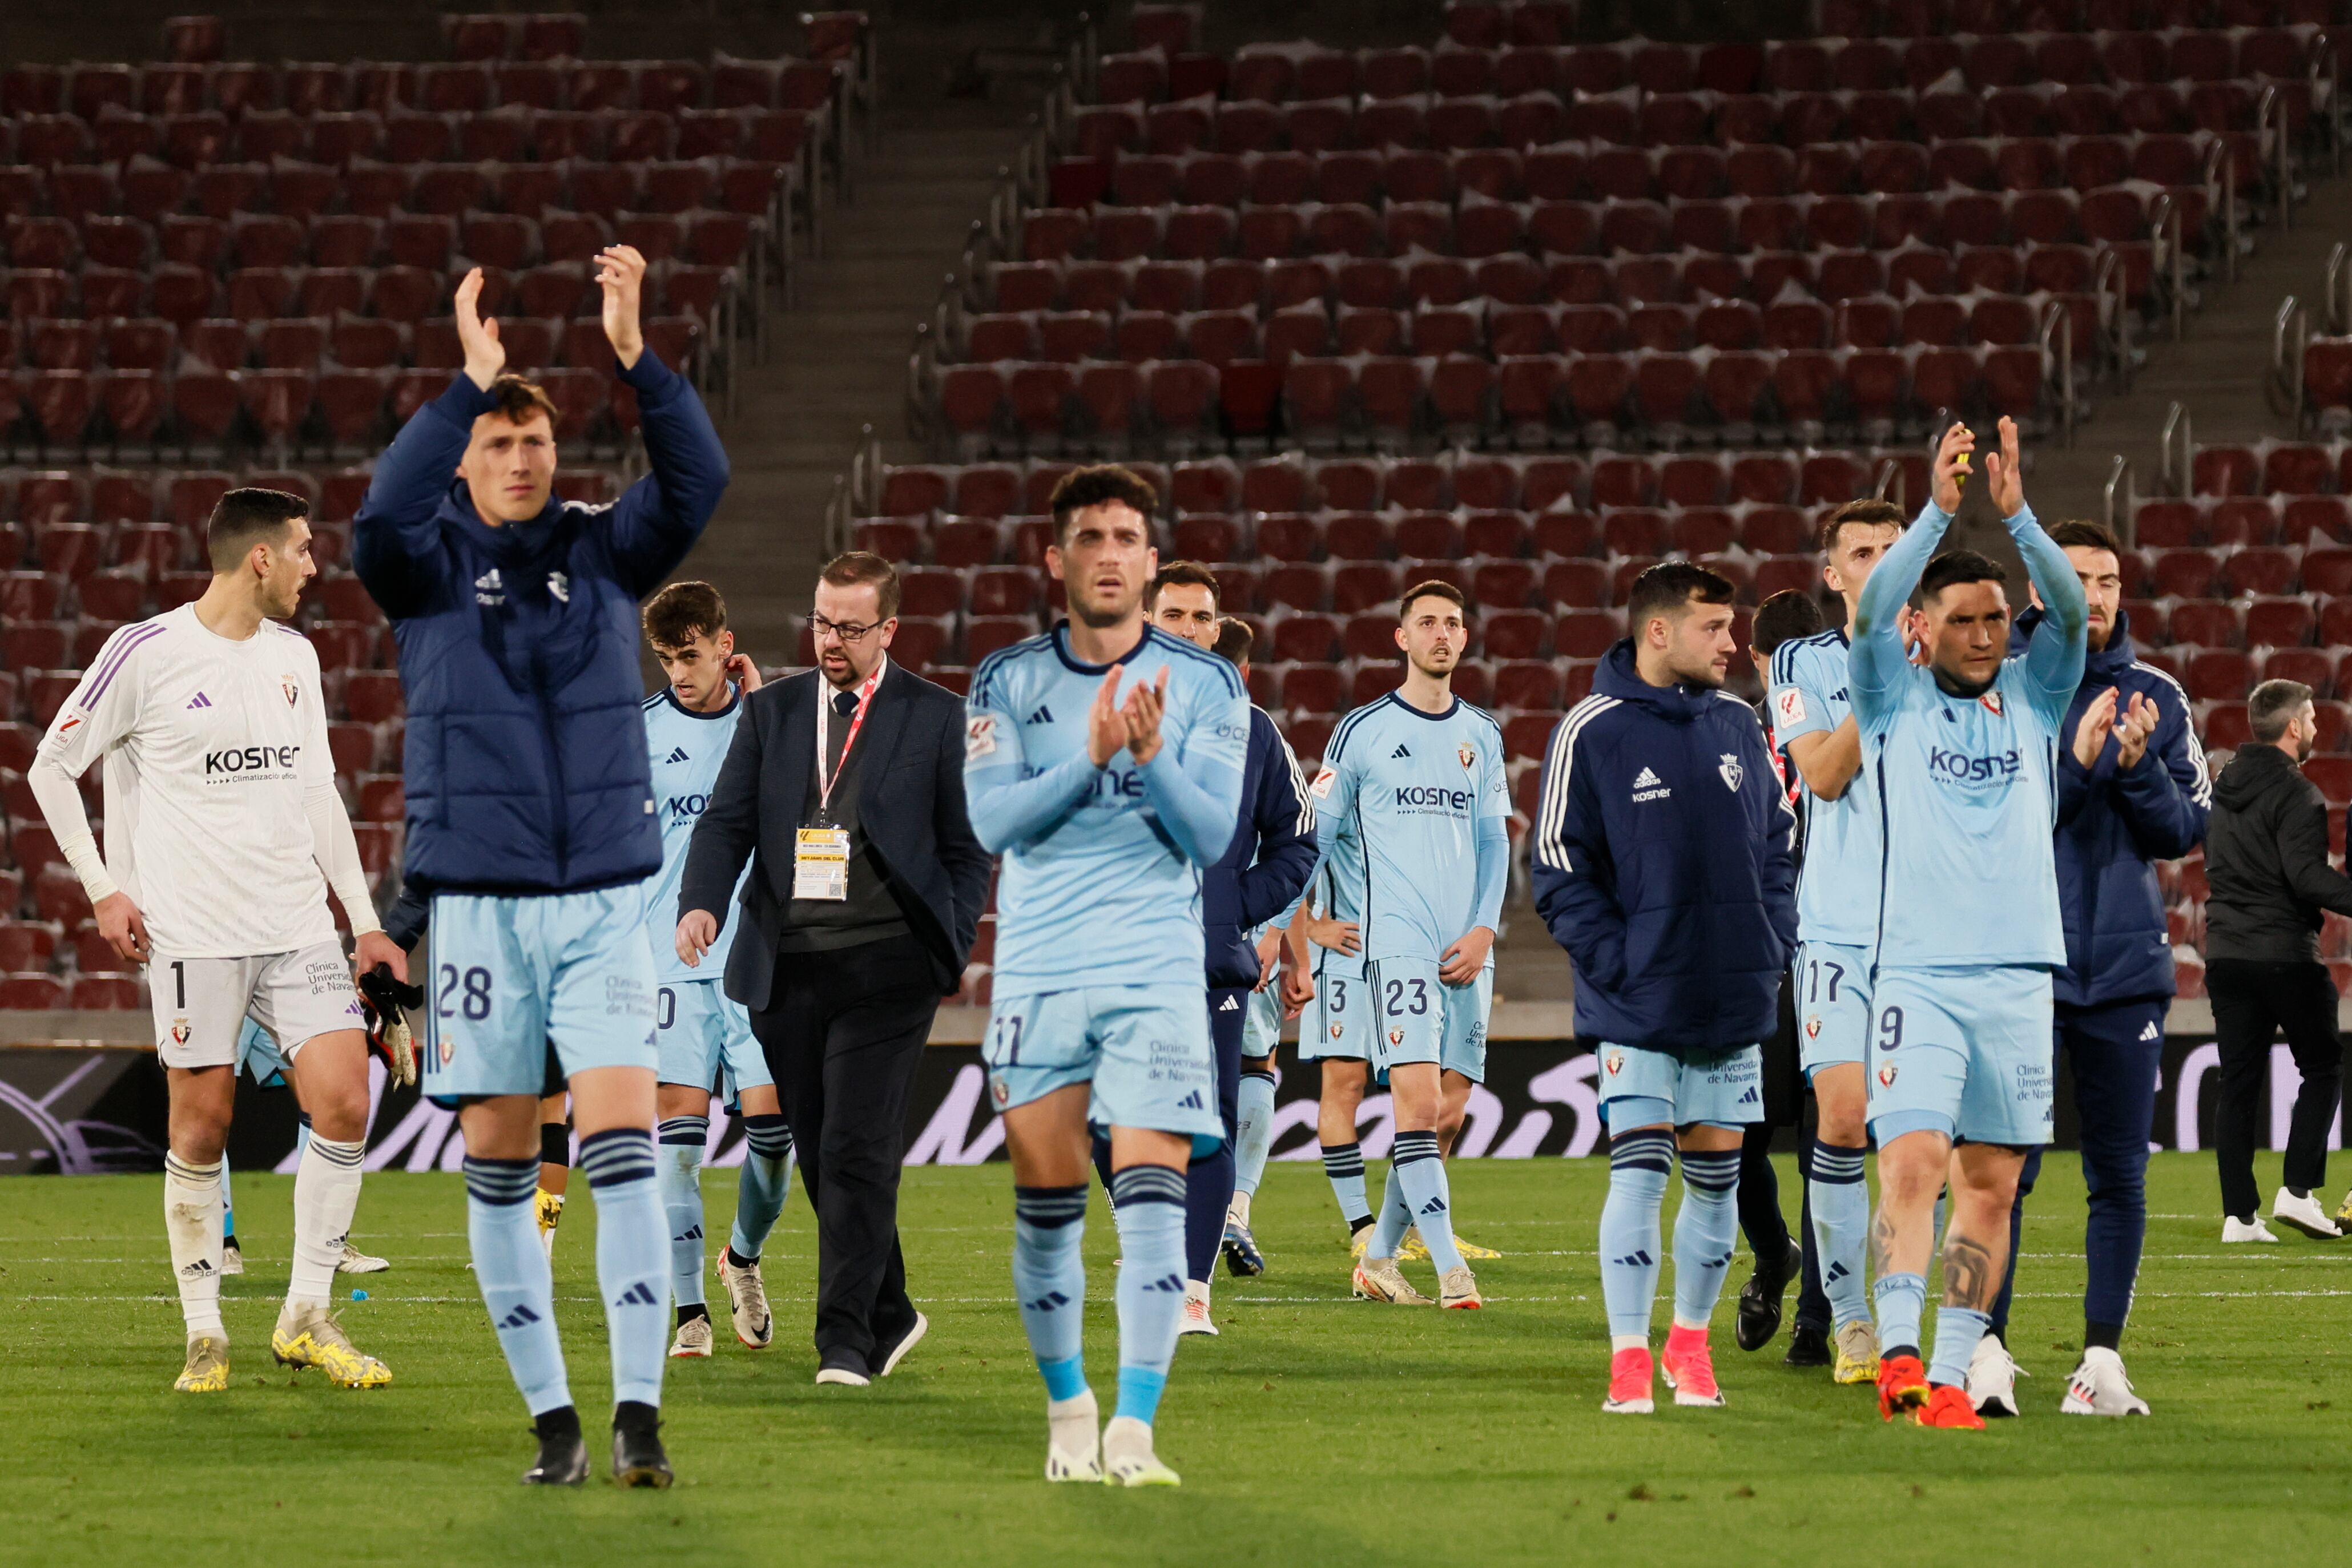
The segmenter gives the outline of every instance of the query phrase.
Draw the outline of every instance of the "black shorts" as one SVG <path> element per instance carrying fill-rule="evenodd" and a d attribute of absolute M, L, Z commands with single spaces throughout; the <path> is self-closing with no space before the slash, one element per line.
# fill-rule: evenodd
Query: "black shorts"
<path fill-rule="evenodd" d="M 1780 984 L 1776 1029 L 1761 1044 L 1761 1091 L 1764 1124 L 1776 1127 L 1801 1125 L 1807 1090 L 1801 1067 L 1794 999 L 1793 976 L 1785 974 Z"/>

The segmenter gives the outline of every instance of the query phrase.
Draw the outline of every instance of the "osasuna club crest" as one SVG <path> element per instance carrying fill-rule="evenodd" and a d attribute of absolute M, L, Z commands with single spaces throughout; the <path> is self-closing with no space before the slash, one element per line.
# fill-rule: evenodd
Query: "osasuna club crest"
<path fill-rule="evenodd" d="M 1979 700 L 1989 711 L 1997 716 L 2002 714 L 2002 704 L 2000 693 L 1997 690 L 1990 690 L 1981 695 Z"/>
<path fill-rule="evenodd" d="M 1876 1077 L 1882 1087 L 1891 1087 L 1896 1080 L 1898 1070 L 1895 1064 L 1883 1064 L 1877 1071 Z"/>
<path fill-rule="evenodd" d="M 1625 1061 L 1621 1051 L 1612 1050 L 1604 1055 L 1602 1064 L 1605 1071 L 1612 1077 L 1620 1073 Z"/>
<path fill-rule="evenodd" d="M 1404 1038 L 1404 1032 L 1400 1029 L 1392 1029 L 1388 1033 L 1389 1043 L 1393 1047 L 1401 1047 Z"/>
<path fill-rule="evenodd" d="M 1460 744 L 1457 748 L 1457 756 L 1462 766 L 1467 770 L 1475 766 L 1476 755 L 1475 748 L 1466 741 Z"/>
<path fill-rule="evenodd" d="M 1804 1025 L 1805 1033 L 1809 1039 L 1818 1039 L 1822 1024 L 1818 1014 L 1807 1017 Z"/>
<path fill-rule="evenodd" d="M 1736 792 L 1739 789 L 1744 777 L 1744 769 L 1736 754 L 1720 754 L 1718 771 L 1729 789 Z"/>
<path fill-rule="evenodd" d="M 299 685 L 291 674 L 280 674 L 281 689 L 290 707 L 299 701 Z"/>

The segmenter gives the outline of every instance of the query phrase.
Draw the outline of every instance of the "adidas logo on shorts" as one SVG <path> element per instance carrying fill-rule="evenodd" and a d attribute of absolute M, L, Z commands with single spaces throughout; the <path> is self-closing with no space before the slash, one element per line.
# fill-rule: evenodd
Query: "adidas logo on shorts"
<path fill-rule="evenodd" d="M 1229 1011 L 1239 1010 L 1238 998 L 1228 996 L 1220 1007 L 1219 1011 Z"/>

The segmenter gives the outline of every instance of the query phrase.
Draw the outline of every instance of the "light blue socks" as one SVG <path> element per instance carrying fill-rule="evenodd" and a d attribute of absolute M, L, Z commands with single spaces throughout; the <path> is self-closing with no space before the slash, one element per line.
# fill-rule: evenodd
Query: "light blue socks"
<path fill-rule="evenodd" d="M 1186 1180 L 1182 1170 L 1158 1165 L 1135 1165 L 1113 1173 L 1112 1195 L 1123 1260 L 1116 1291 L 1120 1342 L 1118 1416 L 1152 1423 L 1176 1346 L 1184 1300 Z"/>
<path fill-rule="evenodd" d="M 467 1155 L 462 1163 L 467 1188 L 469 1245 L 477 1281 L 514 1380 L 533 1416 L 572 1405 L 554 1317 L 551 1266 L 539 1238 L 531 1203 L 540 1166 L 536 1159 L 498 1160 Z"/>

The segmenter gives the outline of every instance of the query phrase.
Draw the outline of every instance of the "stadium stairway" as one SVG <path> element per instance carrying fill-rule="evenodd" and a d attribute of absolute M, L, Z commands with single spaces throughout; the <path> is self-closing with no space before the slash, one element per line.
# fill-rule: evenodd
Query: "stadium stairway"
<path fill-rule="evenodd" d="M 2160 336 L 2147 341 L 2147 359 L 2127 394 L 2105 393 L 2072 449 L 2047 443 L 2037 455 L 2029 487 L 2043 517 L 2100 517 L 2114 456 L 2124 455 L 2140 497 L 2158 494 L 2159 434 L 2168 407 L 2177 401 L 2189 408 L 2197 441 L 2252 444 L 2265 437 L 2293 438 L 2293 421 L 2273 412 L 2264 397 L 2274 317 L 2284 295 L 2315 299 L 2330 249 L 2352 234 L 2352 173 L 2312 178 L 2307 200 L 2294 209 L 2292 228 L 2282 231 L 2274 219 L 2258 233 L 2257 251 L 2242 261 L 2236 280 L 2205 282 L 2202 308 L 2189 313 L 2181 341 Z"/>
<path fill-rule="evenodd" d="M 793 614 L 805 612 L 809 586 L 824 555 L 821 513 L 864 423 L 882 428 L 903 394 L 908 324 L 927 318 L 970 224 L 984 209 L 999 166 L 1015 156 L 1032 105 L 1025 93 L 949 97 L 940 89 L 950 66 L 977 49 L 1027 42 L 1017 27 L 1000 23 L 962 28 L 903 28 L 890 34 L 882 68 L 897 79 L 882 93 L 879 147 L 858 166 L 850 203 L 829 213 L 823 254 L 803 261 L 794 308 L 775 319 L 765 362 L 743 374 L 740 406 L 725 432 L 734 469 L 730 493 L 688 570 L 721 587 L 740 642 L 765 665 L 793 658 Z"/>

